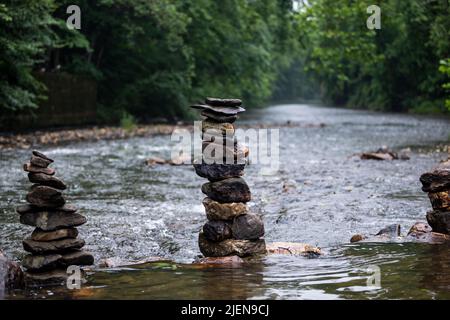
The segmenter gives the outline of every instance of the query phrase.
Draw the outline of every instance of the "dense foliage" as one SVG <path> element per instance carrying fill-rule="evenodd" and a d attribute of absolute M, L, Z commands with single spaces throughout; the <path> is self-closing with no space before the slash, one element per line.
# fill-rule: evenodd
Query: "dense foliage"
<path fill-rule="evenodd" d="M 261 106 L 270 99 L 314 98 L 319 97 L 333 104 L 384 110 L 410 110 L 431 112 L 444 109 L 450 54 L 450 8 L 447 0 L 423 1 L 382 0 L 377 3 L 382 9 L 382 30 L 368 30 L 366 25 L 368 1 L 334 0 L 310 0 L 294 12 L 291 0 L 151 0 L 18 0 L 0 0 L 0 113 L 8 111 L 20 112 L 37 106 L 46 92 L 33 76 L 33 71 L 65 72 L 87 75 L 96 79 L 99 85 L 98 100 L 100 114 L 108 121 L 134 116 L 146 121 L 159 116 L 173 119 L 187 116 L 189 103 L 207 95 L 243 97 L 248 107 Z M 66 9 L 71 3 L 81 7 L 81 30 L 69 30 L 65 27 Z"/>

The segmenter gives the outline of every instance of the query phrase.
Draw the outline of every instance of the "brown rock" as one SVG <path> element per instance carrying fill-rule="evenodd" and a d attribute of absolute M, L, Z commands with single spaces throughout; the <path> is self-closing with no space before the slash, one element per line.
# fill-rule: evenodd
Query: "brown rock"
<path fill-rule="evenodd" d="M 244 174 L 245 164 L 220 164 L 216 163 L 208 164 L 203 162 L 201 163 L 195 163 L 193 164 L 195 171 L 199 176 L 207 179 L 210 181 L 218 181 L 231 178 L 238 177 L 242 176 Z"/>
<path fill-rule="evenodd" d="M 248 206 L 244 203 L 220 203 L 211 199 L 207 197 L 202 202 L 205 208 L 206 214 L 208 220 L 232 220 L 236 217 L 248 213 Z"/>
<path fill-rule="evenodd" d="M 230 137 L 234 136 L 235 129 L 233 124 L 229 123 L 219 123 L 214 121 L 204 120 L 202 122 L 202 131 L 203 133 L 207 133 L 210 135 L 226 135 Z"/>
<path fill-rule="evenodd" d="M 276 242 L 267 244 L 266 249 L 267 247 L 267 253 L 272 254 L 282 254 L 301 255 L 305 255 L 309 256 L 314 255 L 321 255 L 322 253 L 320 248 L 316 247 L 306 244 L 302 243 L 284 242 Z"/>
<path fill-rule="evenodd" d="M 243 202 L 245 203 L 251 200 L 251 195 L 250 190 L 247 184 L 244 179 L 240 178 L 230 178 L 224 180 L 213 182 L 206 183 L 202 185 L 202 192 L 207 195 L 211 199 L 222 203 Z"/>
<path fill-rule="evenodd" d="M 420 233 L 428 233 L 432 231 L 432 229 L 428 224 L 421 222 L 416 222 L 409 230 L 407 235 L 415 234 Z"/>
<path fill-rule="evenodd" d="M 55 188 L 61 190 L 65 190 L 67 187 L 63 181 L 56 177 L 47 175 L 42 173 L 29 173 L 28 176 L 30 182 L 38 184 Z"/>
<path fill-rule="evenodd" d="M 49 175 L 53 175 L 55 174 L 55 170 L 51 168 L 44 168 L 35 166 L 29 163 L 25 163 L 23 167 L 24 171 L 26 171 L 32 173 L 41 173 Z"/>
<path fill-rule="evenodd" d="M 260 238 L 264 236 L 265 231 L 263 222 L 259 216 L 252 213 L 247 214 L 236 217 L 233 221 L 231 228 L 233 234 L 233 238 L 239 240 L 255 240 Z"/>
<path fill-rule="evenodd" d="M 425 173 L 421 175 L 420 180 L 423 186 L 422 189 L 425 192 L 437 192 L 446 191 L 450 190 L 450 169 L 444 168 L 445 169 L 439 168 L 429 172 Z"/>
<path fill-rule="evenodd" d="M 46 271 L 54 269 L 58 267 L 63 256 L 59 254 L 51 254 L 47 255 L 26 255 L 22 261 L 23 266 L 29 271 Z"/>
<path fill-rule="evenodd" d="M 217 242 L 222 241 L 228 239 L 232 237 L 232 233 L 231 231 L 230 224 L 225 221 L 219 220 L 215 220 L 217 221 L 208 221 L 203 227 L 203 233 L 206 239 L 210 241 Z"/>
<path fill-rule="evenodd" d="M 61 264 L 65 266 L 76 265 L 81 265 L 85 266 L 94 264 L 94 259 L 93 255 L 89 252 L 81 250 L 77 250 L 66 253 L 62 257 Z"/>
<path fill-rule="evenodd" d="M 17 206 L 16 211 L 17 213 L 22 214 L 29 213 L 33 213 L 43 211 L 43 208 L 38 207 L 28 204 L 25 205 Z M 77 208 L 71 205 L 65 204 L 64 206 L 52 209 L 52 210 L 57 211 L 59 211 L 69 213 L 75 213 L 77 210 Z"/>
<path fill-rule="evenodd" d="M 207 118 L 207 119 L 211 121 L 215 121 L 221 123 L 234 123 L 238 118 L 238 116 L 236 115 L 227 116 L 220 113 L 214 112 L 210 110 L 203 110 L 201 113 L 201 115 Z"/>
<path fill-rule="evenodd" d="M 50 162 L 51 163 L 55 162 L 54 161 L 54 160 L 48 157 L 44 154 L 36 150 L 33 150 L 32 152 L 32 156 L 33 155 L 37 157 L 39 157 Z"/>
<path fill-rule="evenodd" d="M 66 228 L 78 226 L 86 223 L 86 218 L 80 214 L 74 213 L 68 213 L 61 211 L 43 211 L 35 213 L 25 213 L 20 216 L 20 222 L 23 224 L 33 226 L 43 230 L 44 231 L 51 231 L 62 228 Z"/>
<path fill-rule="evenodd" d="M 23 287 L 23 273 L 21 267 L 17 263 L 10 260 L 3 254 L 0 249 L 0 284 L 5 287 L 0 287 L 0 293 L 5 289 L 3 288 L 10 289 L 17 289 Z"/>
<path fill-rule="evenodd" d="M 350 240 L 351 243 L 353 243 L 361 241 L 367 238 L 363 235 L 359 234 L 356 234 L 352 236 Z"/>
<path fill-rule="evenodd" d="M 395 158 L 389 153 L 364 153 L 359 157 L 363 160 L 394 160 Z"/>
<path fill-rule="evenodd" d="M 61 192 L 53 188 L 46 186 L 37 185 L 33 185 L 30 192 L 27 194 L 26 199 L 29 203 L 35 206 L 43 208 L 55 208 L 63 206 L 65 204 L 65 200 L 62 196 Z"/>
<path fill-rule="evenodd" d="M 30 252 L 34 254 L 38 254 L 58 252 L 65 252 L 72 249 L 80 249 L 85 245 L 85 241 L 82 239 L 73 239 L 67 238 L 69 239 L 57 240 L 46 242 L 34 241 L 30 239 L 24 239 L 23 244 L 24 250 Z"/>
<path fill-rule="evenodd" d="M 202 141 L 202 148 L 204 163 L 213 164 L 211 163 L 228 164 L 245 164 L 246 162 L 245 158 L 248 157 L 249 152 L 248 148 L 237 143 L 234 144 L 234 147 L 227 146 L 220 143 L 206 141 Z"/>
<path fill-rule="evenodd" d="M 227 266 L 240 265 L 245 262 L 244 261 L 243 259 L 238 256 L 228 256 L 224 257 L 206 257 L 199 259 L 193 263 L 196 263 L 206 265 L 225 265 Z"/>
<path fill-rule="evenodd" d="M 32 155 L 30 160 L 30 164 L 33 166 L 44 168 L 47 168 L 52 162 L 46 159 Z"/>
<path fill-rule="evenodd" d="M 219 257 L 236 255 L 240 257 L 250 256 L 260 254 L 265 254 L 266 250 L 265 241 L 261 239 L 255 241 L 245 240 L 240 240 L 228 239 L 221 242 L 216 242 L 208 241 L 204 236 L 203 232 L 200 232 L 199 237 L 199 247 L 202 254 L 207 257 Z"/>
<path fill-rule="evenodd" d="M 446 234 L 450 234 L 450 212 L 446 211 L 442 211 L 434 210 L 428 212 L 426 217 L 429 224 L 432 228 L 434 232 Z"/>
<path fill-rule="evenodd" d="M 431 202 L 433 209 L 436 210 L 450 211 L 450 190 L 445 190 L 447 191 L 436 192 L 432 193 L 432 192 L 428 193 L 429 198 Z"/>
<path fill-rule="evenodd" d="M 45 241 L 43 242 L 50 241 L 59 240 L 67 238 L 76 238 L 78 235 L 78 230 L 75 228 L 70 228 L 60 229 L 52 231 L 43 231 L 37 228 L 36 228 L 31 235 L 31 239 L 35 241 Z"/>
<path fill-rule="evenodd" d="M 55 286 L 66 285 L 67 281 L 69 275 L 66 269 L 57 269 L 52 271 L 44 272 L 24 272 L 24 280 L 25 286 L 30 288 L 46 286 Z"/>
<path fill-rule="evenodd" d="M 238 107 L 242 105 L 242 101 L 239 99 L 224 99 L 208 97 L 205 99 L 205 103 L 212 106 L 223 106 L 234 107 Z"/>

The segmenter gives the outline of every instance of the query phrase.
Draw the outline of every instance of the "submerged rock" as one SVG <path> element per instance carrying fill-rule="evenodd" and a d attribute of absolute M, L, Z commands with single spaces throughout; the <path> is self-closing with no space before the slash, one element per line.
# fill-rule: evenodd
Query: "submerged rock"
<path fill-rule="evenodd" d="M 50 211 L 48 210 L 35 213 L 25 213 L 20 216 L 20 223 L 36 227 L 45 231 L 51 231 L 62 228 L 66 228 L 79 226 L 83 224 L 87 221 L 85 217 L 79 214 L 75 213 L 69 213 L 62 211 Z"/>
<path fill-rule="evenodd" d="M 241 202 L 245 203 L 251 201 L 251 195 L 250 190 L 247 184 L 244 179 L 240 178 L 231 178 L 215 182 L 211 182 L 203 184 L 201 189 L 203 193 L 213 200 L 223 203 Z"/>
<path fill-rule="evenodd" d="M 240 257 L 244 257 L 259 254 L 265 254 L 266 250 L 265 241 L 261 239 L 255 241 L 247 240 L 239 240 L 229 239 L 219 242 L 214 242 L 207 240 L 202 231 L 199 236 L 199 244 L 200 250 L 203 255 L 207 257 L 220 257 L 236 255 Z"/>
<path fill-rule="evenodd" d="M 235 256 L 215 257 L 205 257 L 198 259 L 192 263 L 195 263 L 193 264 L 212 265 L 222 265 L 231 266 L 235 265 L 239 266 L 244 263 L 245 263 L 243 259 L 238 256 L 234 255 Z"/>
<path fill-rule="evenodd" d="M 306 244 L 302 243 L 284 242 L 276 242 L 274 243 L 270 243 L 266 245 L 267 253 L 270 254 L 287 254 L 296 255 L 317 256 L 323 254 L 320 248 L 316 247 Z"/>
<path fill-rule="evenodd" d="M 380 230 L 375 236 L 383 236 L 383 235 L 391 237 L 399 237 L 401 234 L 401 226 L 398 224 L 392 224 L 394 225 L 390 225 Z"/>
<path fill-rule="evenodd" d="M 264 236 L 265 231 L 263 222 L 261 218 L 257 215 L 252 213 L 248 213 L 250 214 L 240 215 L 234 219 L 231 228 L 233 234 L 233 238 L 239 240 L 255 240 L 260 238 Z"/>
<path fill-rule="evenodd" d="M 236 217 L 248 213 L 248 206 L 244 203 L 220 203 L 211 199 L 207 197 L 202 202 L 205 208 L 206 214 L 208 220 L 232 220 Z"/>
<path fill-rule="evenodd" d="M 423 242 L 431 244 L 439 244 L 444 243 L 450 241 L 450 235 L 443 234 L 441 233 L 433 232 L 431 227 L 427 224 L 422 222 L 416 222 L 411 228 L 407 234 L 407 238 L 414 241 Z"/>

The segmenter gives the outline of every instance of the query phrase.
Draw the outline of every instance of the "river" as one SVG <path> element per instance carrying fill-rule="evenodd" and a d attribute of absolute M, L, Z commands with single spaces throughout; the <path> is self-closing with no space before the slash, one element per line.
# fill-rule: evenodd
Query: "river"
<path fill-rule="evenodd" d="M 169 158 L 172 144 L 168 135 L 121 140 L 73 143 L 56 147 L 43 147 L 39 149 L 54 159 L 57 173 L 70 187 L 65 192 L 66 198 L 88 217 L 88 223 L 79 228 L 80 236 L 86 240 L 86 248 L 94 254 L 97 261 L 111 256 L 126 260 L 138 260 L 156 256 L 172 261 L 146 264 L 135 268 L 95 269 L 87 277 L 88 281 L 81 290 L 56 289 L 12 292 L 6 298 L 77 298 L 200 299 L 371 299 L 376 298 L 413 299 L 450 299 L 450 247 L 446 245 L 433 245 L 410 243 L 369 243 L 349 244 L 349 238 L 356 233 L 373 234 L 386 225 L 400 223 L 404 234 L 415 221 L 425 221 L 426 212 L 431 208 L 427 195 L 420 190 L 419 176 L 447 157 L 435 147 L 449 141 L 450 123 L 448 119 L 398 114 L 379 113 L 299 104 L 284 104 L 250 112 L 235 124 L 262 124 L 275 128 L 289 120 L 293 125 L 280 128 L 280 168 L 275 176 L 261 176 L 259 163 L 249 165 L 244 176 L 252 191 L 253 199 L 250 205 L 253 211 L 262 213 L 265 224 L 267 242 L 282 241 L 304 242 L 321 247 L 326 254 L 314 259 L 295 256 L 267 256 L 257 263 L 237 268 L 206 268 L 189 264 L 200 254 L 197 245 L 198 231 L 206 220 L 200 188 L 205 179 L 196 176 L 191 166 L 146 166 L 143 161 L 152 156 Z M 0 246 L 8 256 L 18 260 L 25 255 L 20 242 L 33 228 L 20 225 L 14 207 L 23 202 L 29 183 L 21 165 L 29 159 L 30 150 L 2 151 L 0 158 Z M 358 152 L 374 150 L 384 145 L 394 149 L 411 148 L 411 159 L 407 161 L 363 161 L 351 156 Z M 366 286 L 368 266 L 380 267 L 381 287 Z M 289 185 L 287 192 L 283 192 L 283 185 Z"/>

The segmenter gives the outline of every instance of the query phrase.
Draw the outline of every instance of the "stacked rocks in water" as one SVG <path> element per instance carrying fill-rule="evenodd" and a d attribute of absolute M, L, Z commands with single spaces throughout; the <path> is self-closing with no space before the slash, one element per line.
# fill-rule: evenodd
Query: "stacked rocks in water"
<path fill-rule="evenodd" d="M 425 173 L 419 178 L 423 186 L 422 191 L 427 192 L 431 202 L 433 210 L 427 213 L 427 220 L 434 232 L 446 234 L 450 234 L 450 159 L 441 164 L 430 172 Z"/>
<path fill-rule="evenodd" d="M 25 164 L 23 168 L 28 174 L 29 181 L 34 183 L 26 197 L 28 204 L 17 207 L 17 211 L 20 215 L 20 223 L 36 227 L 30 236 L 23 241 L 23 247 L 29 254 L 21 261 L 25 269 L 25 283 L 31 285 L 58 284 L 64 282 L 67 277 L 66 268 L 71 265 L 91 265 L 94 261 L 93 255 L 80 249 L 85 245 L 84 240 L 77 238 L 79 232 L 75 227 L 86 223 L 86 217 L 76 213 L 77 209 L 71 205 L 67 205 L 61 191 L 66 189 L 66 183 L 54 176 L 55 170 L 48 167 L 54 161 L 38 151 L 32 151 L 30 162 Z"/>
<path fill-rule="evenodd" d="M 201 110 L 201 115 L 205 118 L 202 122 L 202 160 L 194 160 L 194 168 L 198 175 L 209 180 L 200 190 L 207 196 L 203 201 L 208 221 L 203 227 L 199 235 L 199 245 L 201 253 L 207 257 L 218 257 L 236 255 L 241 257 L 267 253 L 264 239 L 264 226 L 260 217 L 254 213 L 250 213 L 247 204 L 251 199 L 251 193 L 246 181 L 242 178 L 248 155 L 248 149 L 241 146 L 236 140 L 234 122 L 238 119 L 238 114 L 245 111 L 241 106 L 241 100 L 235 99 L 228 99 L 206 98 L 205 103 L 191 106 L 193 108 Z"/>

